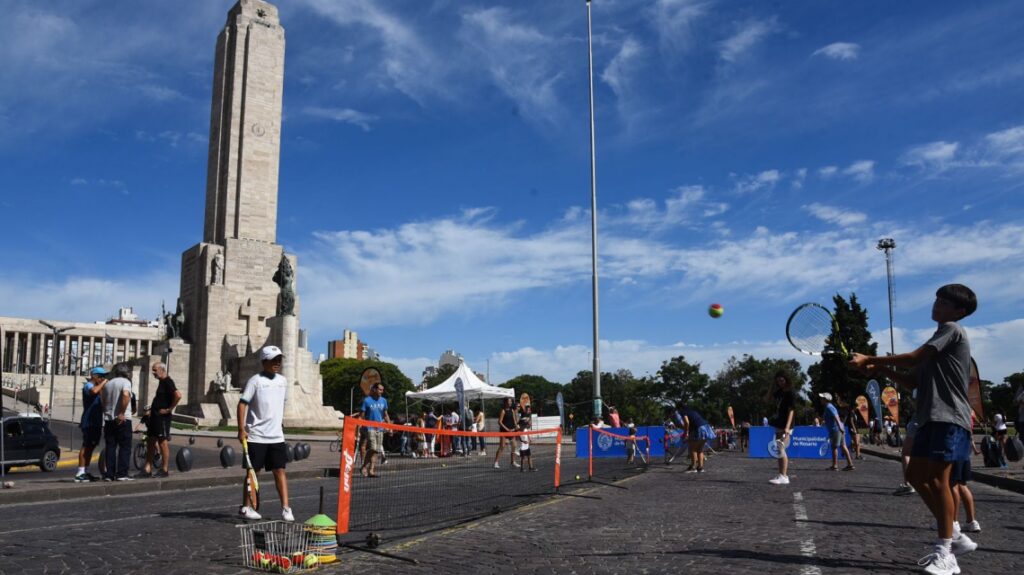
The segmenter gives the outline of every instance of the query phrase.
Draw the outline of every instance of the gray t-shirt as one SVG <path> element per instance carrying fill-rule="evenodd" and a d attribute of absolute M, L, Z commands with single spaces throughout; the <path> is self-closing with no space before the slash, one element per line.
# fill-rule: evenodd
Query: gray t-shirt
<path fill-rule="evenodd" d="M 130 394 L 132 390 L 132 382 L 126 378 L 116 377 L 107 382 L 101 392 L 101 396 L 103 408 L 103 417 L 104 421 L 112 421 L 116 419 L 122 395 L 126 390 Z M 131 406 L 130 401 L 124 412 L 127 421 L 131 419 Z"/>
<path fill-rule="evenodd" d="M 921 427 L 930 422 L 943 422 L 955 424 L 971 431 L 971 410 L 968 399 L 968 390 L 970 375 L 970 346 L 965 330 L 955 322 L 941 324 L 935 333 L 926 344 L 936 350 L 935 354 L 917 369 L 917 405 L 914 419 Z"/>

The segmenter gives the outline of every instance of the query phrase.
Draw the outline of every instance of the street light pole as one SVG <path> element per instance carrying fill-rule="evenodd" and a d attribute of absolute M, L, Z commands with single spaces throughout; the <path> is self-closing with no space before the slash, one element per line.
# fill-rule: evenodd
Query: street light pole
<path fill-rule="evenodd" d="M 878 242 L 877 249 L 883 251 L 886 257 L 887 275 L 889 314 L 890 340 L 890 354 L 895 356 L 894 343 L 894 288 L 893 281 L 894 277 L 892 252 L 896 247 L 896 243 L 894 239 L 890 238 L 883 238 Z"/>
<path fill-rule="evenodd" d="M 592 25 L 591 8 L 591 0 L 587 0 L 588 51 L 590 121 L 591 191 L 592 257 L 592 297 L 593 351 L 593 403 L 594 417 L 602 417 L 602 407 L 600 377 L 599 333 L 598 267 L 597 263 L 598 247 L 597 212 L 596 179 L 596 152 L 594 90 L 593 73 Z"/>
<path fill-rule="evenodd" d="M 37 321 L 52 331 L 51 368 L 51 373 L 49 395 L 49 400 L 47 414 L 47 421 L 51 420 L 54 407 L 53 401 L 54 395 L 55 375 L 57 367 L 57 363 L 59 348 L 58 336 L 72 329 L 72 326 L 58 328 L 51 324 L 42 320 Z"/>

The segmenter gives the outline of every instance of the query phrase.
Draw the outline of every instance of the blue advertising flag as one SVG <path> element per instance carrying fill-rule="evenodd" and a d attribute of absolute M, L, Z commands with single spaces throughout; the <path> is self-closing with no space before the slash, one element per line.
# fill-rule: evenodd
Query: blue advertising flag
<path fill-rule="evenodd" d="M 565 423 L 564 410 L 564 399 L 561 391 L 559 391 L 556 396 L 556 404 L 559 412 L 560 422 L 560 426 L 564 427 Z"/>
<path fill-rule="evenodd" d="M 880 394 L 880 390 L 878 382 L 873 379 L 868 382 L 866 390 L 874 409 L 877 420 L 881 421 L 882 417 Z"/>
<path fill-rule="evenodd" d="M 457 378 L 454 385 L 456 391 L 456 395 L 458 406 L 458 411 L 460 422 L 460 428 L 465 429 L 468 423 L 464 421 L 465 407 L 464 384 L 461 378 Z"/>

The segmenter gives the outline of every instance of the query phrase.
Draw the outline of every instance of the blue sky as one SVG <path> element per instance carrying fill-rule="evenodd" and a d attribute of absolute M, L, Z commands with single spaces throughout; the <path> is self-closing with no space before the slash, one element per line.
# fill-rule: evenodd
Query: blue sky
<path fill-rule="evenodd" d="M 654 373 L 662 361 L 681 354 L 713 374 L 731 354 L 801 358 L 784 342 L 784 320 L 797 304 L 855 291 L 869 310 L 876 339 L 889 341 L 884 257 L 873 247 L 882 236 L 896 238 L 896 351 L 906 351 L 928 337 L 930 301 L 937 286 L 956 280 L 974 287 L 982 304 L 968 325 L 983 378 L 997 380 L 1022 369 L 1018 344 L 1024 337 L 1024 67 L 1023 4 L 1016 2 L 739 2 L 676 0 L 595 0 L 594 15 L 603 369 Z M 587 367 L 591 336 L 586 10 L 583 0 L 447 1 L 298 0 L 278 3 L 287 40 L 278 241 L 299 257 L 299 296 L 314 352 L 349 328 L 414 378 L 449 347 L 498 383 L 523 372 L 564 382 Z M 0 23 L 0 207 L 5 215 L 4 272 L 0 277 L 0 315 L 91 321 L 108 317 L 124 304 L 151 318 L 177 295 L 180 254 L 202 237 L 213 49 L 232 0 L 120 3 L 85 0 L 42 2 L 0 1 L 5 17 Z M 704 310 L 714 301 L 726 307 L 725 317 L 712 321 Z"/>

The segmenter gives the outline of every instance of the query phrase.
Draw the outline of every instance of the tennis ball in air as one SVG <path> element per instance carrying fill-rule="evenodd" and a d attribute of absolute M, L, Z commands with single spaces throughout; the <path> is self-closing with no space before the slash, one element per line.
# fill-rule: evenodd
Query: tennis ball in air
<path fill-rule="evenodd" d="M 309 569 L 316 567 L 319 563 L 319 558 L 315 555 L 311 554 L 306 556 L 302 563 L 304 568 Z"/>
<path fill-rule="evenodd" d="M 579 474 L 576 474 L 575 476 L 575 480 L 580 480 L 581 478 Z"/>
<path fill-rule="evenodd" d="M 708 314 L 713 318 L 717 318 L 721 317 L 724 313 L 724 308 L 720 304 L 716 303 L 709 306 L 708 310 Z"/>

